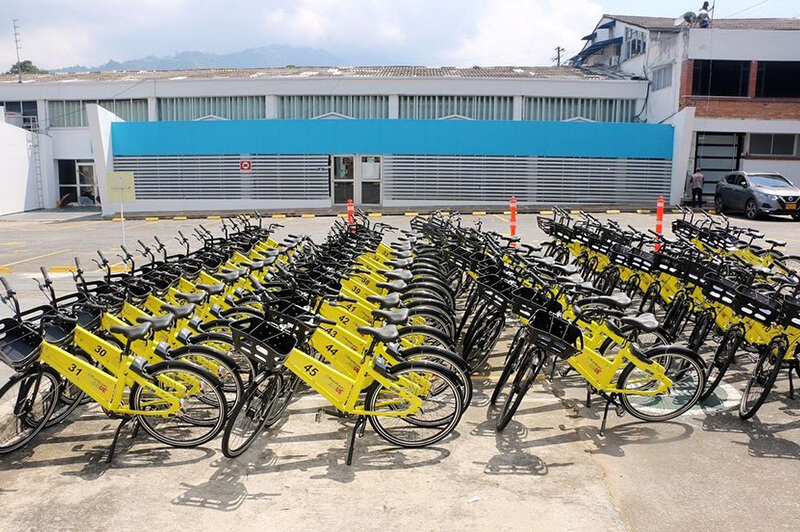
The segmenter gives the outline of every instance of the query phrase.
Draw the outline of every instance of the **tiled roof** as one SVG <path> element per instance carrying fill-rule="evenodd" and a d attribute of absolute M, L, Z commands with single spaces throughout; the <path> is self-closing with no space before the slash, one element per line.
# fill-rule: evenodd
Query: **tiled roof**
<path fill-rule="evenodd" d="M 733 18 L 729 19 L 712 19 L 711 28 L 720 29 L 739 29 L 762 30 L 793 31 L 800 31 L 800 19 L 790 18 Z M 648 29 L 679 29 L 687 27 L 685 21 L 676 26 L 675 21 L 679 18 L 636 16 L 605 14 L 604 18 L 614 19 L 629 24 Z"/>
<path fill-rule="evenodd" d="M 411 66 L 336 67 L 288 67 L 240 69 L 210 69 L 167 71 L 127 71 L 41 74 L 23 74 L 24 82 L 50 83 L 55 82 L 76 82 L 162 80 L 236 78 L 242 79 L 319 78 L 483 78 L 510 79 L 611 79 L 610 76 L 580 68 L 566 66 L 528 67 L 501 66 L 493 67 L 433 67 Z M 16 75 L 0 74 L 0 83 L 18 82 Z"/>

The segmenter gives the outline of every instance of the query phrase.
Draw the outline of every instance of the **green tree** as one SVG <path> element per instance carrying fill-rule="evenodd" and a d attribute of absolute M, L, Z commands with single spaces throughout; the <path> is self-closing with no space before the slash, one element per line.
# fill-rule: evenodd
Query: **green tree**
<path fill-rule="evenodd" d="M 49 71 L 41 69 L 36 66 L 29 60 L 24 60 L 19 63 L 15 63 L 15 64 L 11 66 L 10 70 L 5 73 L 10 74 L 17 74 L 21 70 L 22 73 L 45 74 Z"/>

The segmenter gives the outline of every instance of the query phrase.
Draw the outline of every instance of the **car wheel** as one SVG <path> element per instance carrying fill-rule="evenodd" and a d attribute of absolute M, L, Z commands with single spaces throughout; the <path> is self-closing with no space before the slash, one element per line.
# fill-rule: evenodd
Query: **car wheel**
<path fill-rule="evenodd" d="M 792 213 L 791 216 L 794 221 L 800 220 L 800 213 Z"/>
<path fill-rule="evenodd" d="M 715 209 L 718 214 L 722 214 L 724 210 L 724 205 L 723 200 L 721 195 L 716 195 L 715 198 Z"/>
<path fill-rule="evenodd" d="M 752 199 L 747 200 L 745 207 L 745 214 L 747 218 L 753 220 L 757 218 L 759 213 L 757 206 L 755 201 L 751 198 Z"/>

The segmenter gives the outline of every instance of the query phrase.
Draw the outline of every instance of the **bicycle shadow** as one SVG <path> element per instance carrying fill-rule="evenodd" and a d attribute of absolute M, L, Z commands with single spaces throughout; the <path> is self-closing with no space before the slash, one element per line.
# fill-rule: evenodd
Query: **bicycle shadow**
<path fill-rule="evenodd" d="M 0 471 L 23 471 L 54 467 L 66 468 L 77 465 L 79 469 L 69 469 L 60 473 L 64 476 L 75 476 L 88 481 L 98 479 L 111 470 L 135 469 L 157 467 L 178 467 L 197 463 L 211 458 L 215 453 L 212 449 L 201 447 L 178 449 L 160 443 L 140 431 L 135 439 L 131 437 L 134 425 L 129 423 L 120 436 L 112 462 L 107 462 L 111 444 L 118 422 L 89 412 L 84 416 L 79 415 L 82 407 L 66 421 L 45 429 L 28 445 L 4 457 L 0 465 Z M 92 430 L 77 434 L 72 431 L 85 426 L 86 422 L 91 423 Z M 95 426 L 100 419 L 108 422 L 99 427 Z M 63 445 L 74 444 L 65 452 Z"/>
<path fill-rule="evenodd" d="M 800 444 L 794 441 L 780 437 L 778 433 L 800 429 L 800 418 L 787 423 L 765 423 L 759 420 L 757 416 L 748 420 L 741 420 L 736 412 L 729 411 L 710 416 L 705 419 L 702 427 L 704 431 L 737 434 L 741 434 L 748 438 L 748 442 L 731 442 L 740 445 L 747 445 L 749 456 L 759 458 L 774 458 L 796 460 L 800 460 Z M 780 410 L 786 408 L 781 406 Z"/>

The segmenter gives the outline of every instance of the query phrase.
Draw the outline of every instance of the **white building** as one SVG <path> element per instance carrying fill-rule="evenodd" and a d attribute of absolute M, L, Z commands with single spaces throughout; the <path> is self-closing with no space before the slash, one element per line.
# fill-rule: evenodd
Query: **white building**
<path fill-rule="evenodd" d="M 681 17 L 675 19 L 655 17 L 604 15 L 590 34 L 583 49 L 573 60 L 578 65 L 613 68 L 629 76 L 649 80 L 650 87 L 645 100 L 643 116 L 649 124 L 671 123 L 692 133 L 686 136 L 689 141 L 673 154 L 674 164 L 683 167 L 684 180 L 673 183 L 678 187 L 685 186 L 687 172 L 698 166 L 707 178 L 704 192 L 711 201 L 716 182 L 732 170 L 759 171 L 777 171 L 800 185 L 800 19 L 717 19 L 707 28 L 701 28 Z"/>

